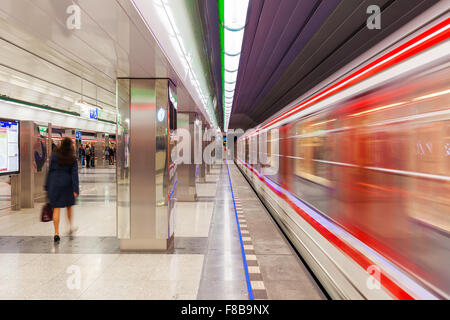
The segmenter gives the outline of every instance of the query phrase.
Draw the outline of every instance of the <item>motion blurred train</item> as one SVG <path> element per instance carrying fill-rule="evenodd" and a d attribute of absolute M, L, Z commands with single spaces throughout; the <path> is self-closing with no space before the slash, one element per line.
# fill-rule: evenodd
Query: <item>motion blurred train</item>
<path fill-rule="evenodd" d="M 408 26 L 414 32 L 406 34 L 399 31 L 365 56 L 339 72 L 257 127 L 238 138 L 236 163 L 324 288 L 332 298 L 345 299 L 448 299 L 450 295 L 450 21 L 448 11 L 419 24 Z"/>

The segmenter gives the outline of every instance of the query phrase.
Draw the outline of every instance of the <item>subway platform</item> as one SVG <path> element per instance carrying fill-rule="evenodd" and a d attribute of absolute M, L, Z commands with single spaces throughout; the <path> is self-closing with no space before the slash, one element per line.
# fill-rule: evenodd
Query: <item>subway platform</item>
<path fill-rule="evenodd" d="M 114 169 L 82 169 L 80 173 L 81 194 L 75 210 L 75 224 L 79 228 L 72 239 L 66 234 L 68 226 L 64 211 L 61 216 L 62 237 L 59 246 L 53 243 L 53 225 L 39 221 L 41 205 L 37 204 L 34 209 L 24 209 L 13 214 L 7 210 L 0 211 L 0 299 L 145 299 L 198 300 L 295 299 L 325 299 L 325 296 L 234 163 L 230 162 L 212 167 L 204 182 L 197 185 L 197 202 L 176 202 L 175 246 L 169 253 L 143 252 L 121 252 L 116 234 L 116 186 Z"/>

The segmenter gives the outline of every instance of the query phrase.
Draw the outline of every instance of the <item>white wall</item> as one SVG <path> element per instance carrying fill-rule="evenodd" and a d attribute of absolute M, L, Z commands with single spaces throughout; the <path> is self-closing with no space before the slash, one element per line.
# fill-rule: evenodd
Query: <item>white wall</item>
<path fill-rule="evenodd" d="M 116 130 L 116 125 L 100 121 L 81 118 L 80 117 L 43 109 L 1 101 L 0 102 L 0 118 L 4 118 L 18 120 L 30 120 L 42 124 L 52 123 L 53 126 L 61 126 L 70 128 L 115 134 Z"/>

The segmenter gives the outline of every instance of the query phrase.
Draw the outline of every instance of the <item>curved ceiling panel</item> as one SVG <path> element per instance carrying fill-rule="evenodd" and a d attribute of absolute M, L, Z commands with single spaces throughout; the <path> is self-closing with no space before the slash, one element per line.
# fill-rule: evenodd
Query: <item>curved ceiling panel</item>
<path fill-rule="evenodd" d="M 348 63 L 438 1 L 434 0 L 367 0 L 359 1 L 337 0 L 253 0 L 250 6 L 236 87 L 236 91 L 230 123 L 230 128 L 248 128 L 257 125 Z M 367 11 L 368 5 L 379 5 L 382 11 L 382 28 L 378 30 L 370 30 L 366 27 Z"/>

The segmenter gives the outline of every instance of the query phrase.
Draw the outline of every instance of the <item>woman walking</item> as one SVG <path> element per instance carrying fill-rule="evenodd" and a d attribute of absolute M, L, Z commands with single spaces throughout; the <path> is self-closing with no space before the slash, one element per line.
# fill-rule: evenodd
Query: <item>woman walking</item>
<path fill-rule="evenodd" d="M 54 242 L 59 242 L 60 238 L 59 233 L 59 225 L 61 208 L 67 208 L 67 213 L 70 226 L 70 236 L 75 231 L 72 224 L 73 205 L 75 204 L 75 197 L 78 197 L 79 189 L 78 166 L 72 139 L 67 137 L 62 140 L 60 145 L 52 155 L 51 158 L 45 189 L 48 193 L 49 202 L 53 210 L 53 218 L 55 231 Z"/>

